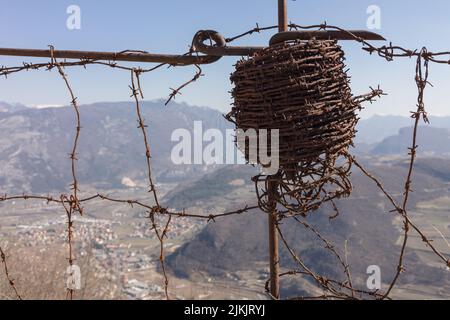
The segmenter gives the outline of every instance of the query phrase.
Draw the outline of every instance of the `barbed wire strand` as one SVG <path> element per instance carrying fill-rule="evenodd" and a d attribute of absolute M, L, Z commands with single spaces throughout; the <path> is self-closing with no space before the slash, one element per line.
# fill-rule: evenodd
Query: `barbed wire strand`
<path fill-rule="evenodd" d="M 365 169 L 363 165 L 357 161 L 355 157 L 352 157 L 352 161 L 361 171 L 361 172 L 375 183 L 379 189 L 389 201 L 395 209 L 391 212 L 398 212 L 403 217 L 408 220 L 408 224 L 419 234 L 422 240 L 426 245 L 427 247 L 431 248 L 434 253 L 448 266 L 450 267 L 450 259 L 445 257 L 445 255 L 438 250 L 432 243 L 432 239 L 431 241 L 412 220 L 409 215 L 403 216 L 403 209 L 394 199 L 392 195 L 388 193 L 378 178 L 377 178 Z"/>
<path fill-rule="evenodd" d="M 387 298 L 394 287 L 400 276 L 404 271 L 404 257 L 408 241 L 408 234 L 410 229 L 410 225 L 408 217 L 407 207 L 410 194 L 412 190 L 412 176 L 417 153 L 417 136 L 419 123 L 422 118 L 427 123 L 428 121 L 424 103 L 424 91 L 428 82 L 428 61 L 426 57 L 424 63 L 425 71 L 424 75 L 422 71 L 422 53 L 417 57 L 416 72 L 416 78 L 415 78 L 419 93 L 418 92 L 417 111 L 412 113 L 412 118 L 414 119 L 414 123 L 412 145 L 410 149 L 410 157 L 409 166 L 404 188 L 404 194 L 402 206 L 402 211 L 404 218 L 404 237 L 398 264 L 397 271 L 385 295 Z M 421 52 L 426 53 L 426 48 L 423 48 Z"/>
<path fill-rule="evenodd" d="M 71 98 L 71 105 L 75 113 L 76 119 L 76 129 L 74 137 L 72 151 L 70 155 L 72 180 L 71 188 L 72 192 L 69 199 L 66 195 L 61 195 L 61 202 L 67 214 L 67 229 L 69 253 L 68 259 L 70 272 L 71 272 L 76 259 L 74 253 L 73 243 L 74 233 L 74 224 L 73 215 L 77 213 L 83 216 L 83 211 L 78 198 L 79 186 L 77 176 L 77 163 L 78 159 L 77 156 L 78 144 L 81 132 L 81 118 L 77 100 L 72 89 L 67 76 L 62 67 L 54 56 L 54 46 L 50 45 L 51 59 L 50 64 L 48 67 L 49 70 L 56 66 L 59 74 L 63 80 Z M 73 300 L 75 290 L 72 285 L 67 288 L 67 293 L 66 298 Z M 63 200 L 69 200 L 69 207 L 65 206 L 67 202 Z"/>
<path fill-rule="evenodd" d="M 300 224 L 306 229 L 310 231 L 319 239 L 324 243 L 326 249 L 330 251 L 338 260 L 342 267 L 347 278 L 348 284 L 350 288 L 353 288 L 351 273 L 349 264 L 348 264 L 346 252 L 346 245 L 345 248 L 345 260 L 341 256 L 339 252 L 338 254 L 336 247 L 327 239 L 316 229 L 305 221 L 300 219 L 299 217 L 293 217 L 295 221 L 296 221 Z M 354 292 L 352 290 L 352 296 L 354 296 Z"/>
<path fill-rule="evenodd" d="M 3 265 L 4 273 L 7 279 L 9 285 L 14 292 L 15 295 L 18 300 L 23 300 L 22 296 L 20 295 L 16 286 L 15 280 L 11 277 L 7 262 L 7 257 L 5 253 L 2 248 L 1 246 L 0 249 L 0 255 L 1 261 Z"/>
<path fill-rule="evenodd" d="M 410 50 L 397 46 L 393 46 L 391 42 L 389 46 L 376 47 L 360 37 L 347 30 L 334 26 L 325 24 L 306 26 L 302 26 L 294 24 L 288 25 L 292 29 L 317 29 L 321 30 L 332 29 L 341 31 L 347 34 L 356 41 L 364 45 L 362 49 L 371 54 L 375 52 L 388 61 L 392 61 L 396 58 L 401 57 L 416 57 L 416 76 L 415 80 L 418 88 L 417 111 L 411 113 L 414 120 L 413 139 L 412 146 L 409 153 L 410 159 L 408 173 L 406 178 L 403 202 L 402 207 L 396 206 L 397 210 L 401 213 L 404 219 L 404 228 L 403 242 L 401 247 L 397 271 L 387 291 L 382 297 L 382 299 L 388 298 L 399 277 L 404 270 L 403 262 L 408 240 L 408 235 L 411 222 L 406 209 L 411 191 L 412 177 L 414 165 L 417 154 L 417 138 L 418 126 L 421 119 L 428 123 L 427 113 L 425 112 L 424 97 L 424 93 L 425 87 L 429 84 L 428 80 L 429 70 L 429 62 L 444 64 L 450 64 L 450 59 L 436 59 L 437 56 L 450 56 L 450 52 L 440 52 L 436 53 L 430 52 L 425 48 L 421 50 Z M 434 253 L 446 263 L 448 268 L 450 265 L 450 260 L 448 259 L 434 247 L 417 226 L 413 225 L 413 228 L 422 236 L 422 240 L 432 249 Z M 253 29 L 233 38 L 227 39 L 227 41 L 232 41 L 263 30 L 258 25 Z M 393 198 L 384 189 L 384 193 L 393 201 Z M 278 26 L 264 28 L 264 30 L 274 29 Z M 333 208 L 337 208 L 333 202 Z M 368 101 L 373 102 L 369 98 Z"/>
<path fill-rule="evenodd" d="M 152 230 L 154 230 L 156 236 L 160 243 L 160 264 L 162 269 L 164 280 L 164 284 L 166 299 L 169 300 L 168 288 L 169 282 L 165 266 L 164 257 L 164 240 L 166 236 L 172 216 L 169 215 L 166 226 L 161 235 L 158 229 L 155 218 L 155 214 L 163 210 L 163 209 L 160 205 L 157 192 L 156 187 L 153 181 L 151 163 L 151 158 L 152 158 L 149 144 L 149 140 L 145 123 L 141 113 L 140 101 L 139 97 L 145 99 L 140 85 L 139 70 L 136 69 L 131 72 L 131 83 L 132 97 L 134 98 L 136 105 L 136 112 L 138 117 L 139 129 L 141 130 L 146 151 L 146 159 L 148 179 L 150 191 L 149 191 L 153 196 L 155 205 L 151 211 L 149 211 L 149 215 L 152 225 Z"/>
<path fill-rule="evenodd" d="M 344 282 L 332 279 L 316 274 L 313 270 L 309 268 L 306 264 L 294 250 L 290 245 L 284 235 L 279 225 L 277 225 L 278 233 L 283 244 L 293 259 L 299 266 L 301 269 L 295 273 L 289 272 L 282 275 L 288 275 L 298 274 L 305 275 L 313 279 L 318 286 L 324 290 L 324 294 L 321 299 L 330 299 L 329 292 L 334 297 L 338 297 L 341 299 L 349 300 L 353 300 L 358 299 L 355 295 L 357 293 L 363 294 L 369 296 L 378 297 L 382 297 L 378 294 L 378 290 L 372 292 L 370 291 L 360 290 L 356 289 L 349 285 L 348 281 Z M 304 300 L 304 297 L 301 299 Z"/>

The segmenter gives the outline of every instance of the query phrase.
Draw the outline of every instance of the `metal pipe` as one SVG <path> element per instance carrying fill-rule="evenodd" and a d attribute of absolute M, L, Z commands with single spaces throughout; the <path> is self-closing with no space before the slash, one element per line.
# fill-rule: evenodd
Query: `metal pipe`
<path fill-rule="evenodd" d="M 293 40 L 308 40 L 312 39 L 321 40 L 352 40 L 356 41 L 358 37 L 359 38 L 365 40 L 387 40 L 382 36 L 373 32 L 362 30 L 350 30 L 346 31 L 336 30 L 314 30 L 310 31 L 290 31 L 278 33 L 273 36 L 270 41 L 270 45 Z"/>
<path fill-rule="evenodd" d="M 155 54 L 137 51 L 107 52 L 83 51 L 59 50 L 54 50 L 53 57 L 63 59 L 71 59 L 117 61 L 135 62 L 156 63 L 164 63 L 180 66 L 198 64 L 208 64 L 216 62 L 223 56 L 250 56 L 259 51 L 263 50 L 265 47 L 252 46 L 248 47 L 236 46 L 226 46 L 226 41 L 222 35 L 216 31 L 210 30 L 201 30 L 194 36 L 192 49 L 197 53 L 202 53 L 206 55 L 187 55 Z M 312 31 L 287 31 L 281 32 L 273 36 L 269 45 L 291 40 L 306 40 L 314 38 L 318 40 L 332 39 L 341 40 L 356 40 L 354 36 L 366 40 L 386 40 L 381 36 L 372 32 L 361 30 L 340 31 L 328 30 L 316 30 Z M 52 53 L 50 50 L 28 49 L 6 48 L 0 48 L 0 56 L 40 57 L 45 58 L 52 58 Z M 287 19 L 285 14 L 280 14 L 280 30 L 287 28 Z M 215 43 L 211 45 L 205 44 L 208 39 Z M 286 7 L 281 5 L 281 10 L 285 11 Z M 280 4 L 286 2 L 284 1 L 279 1 Z"/>
<path fill-rule="evenodd" d="M 272 177 L 269 177 L 268 186 L 268 193 L 269 201 L 272 212 L 268 214 L 268 225 L 269 247 L 270 273 L 270 290 L 271 296 L 275 299 L 280 299 L 280 285 L 279 281 L 280 277 L 279 245 L 279 240 L 277 226 L 277 210 L 276 193 L 278 188 L 278 184 L 276 181 L 276 175 L 271 182 Z"/>
<path fill-rule="evenodd" d="M 154 63 L 166 63 L 174 65 L 210 64 L 220 59 L 218 56 L 198 56 L 159 54 L 154 54 L 143 52 L 107 52 L 81 51 L 59 50 L 54 50 L 53 57 L 57 58 L 68 59 L 104 60 L 111 61 L 143 62 Z M 0 48 L 0 55 L 7 56 L 17 56 L 36 57 L 51 58 L 53 53 L 49 50 L 27 49 L 4 48 Z"/>
<path fill-rule="evenodd" d="M 279 249 L 279 240 L 277 226 L 277 201 L 276 201 L 278 185 L 276 176 L 272 177 L 268 177 L 268 199 L 271 211 L 268 215 L 269 260 L 270 266 L 270 294 L 275 299 L 280 299 L 280 272 Z M 279 32 L 284 32 L 288 30 L 287 13 L 287 7 L 286 0 L 278 0 Z"/>
<path fill-rule="evenodd" d="M 279 32 L 284 32 L 288 30 L 288 23 L 287 4 L 287 0 L 278 0 L 278 8 L 279 28 Z"/>

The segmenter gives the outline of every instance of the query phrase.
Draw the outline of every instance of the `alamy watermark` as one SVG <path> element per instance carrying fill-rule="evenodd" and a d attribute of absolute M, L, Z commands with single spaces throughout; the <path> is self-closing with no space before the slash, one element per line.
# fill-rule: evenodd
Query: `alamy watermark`
<path fill-rule="evenodd" d="M 174 130 L 171 137 L 171 141 L 178 143 L 172 148 L 171 159 L 175 165 L 192 164 L 201 165 L 242 164 L 246 164 L 246 160 L 243 154 L 235 148 L 236 142 L 240 150 L 247 150 L 249 163 L 254 164 L 260 164 L 262 173 L 268 175 L 272 175 L 277 173 L 279 169 L 279 130 L 275 129 L 270 130 L 266 129 L 254 130 L 256 129 L 240 130 L 236 130 L 228 129 L 224 132 L 218 129 L 214 129 L 203 130 L 203 123 L 195 120 L 193 132 L 183 128 Z"/>
<path fill-rule="evenodd" d="M 66 21 L 66 25 L 67 29 L 72 30 L 80 30 L 81 28 L 81 8 L 77 5 L 71 5 L 67 7 L 66 13 L 69 15 Z"/>
<path fill-rule="evenodd" d="M 381 28 L 381 8 L 377 5 L 371 5 L 367 8 L 366 12 L 369 16 L 367 20 L 367 28 L 369 29 L 380 30 Z"/>
<path fill-rule="evenodd" d="M 73 266 L 69 266 L 66 270 L 66 277 L 67 275 L 66 282 L 66 288 L 69 290 L 80 290 L 81 288 L 81 272 L 80 267 L 76 265 L 71 265 Z"/>
<path fill-rule="evenodd" d="M 381 278 L 381 268 L 377 265 L 372 265 L 367 268 L 367 273 L 369 276 L 366 283 L 369 290 L 381 290 L 381 283 L 382 285 Z"/>

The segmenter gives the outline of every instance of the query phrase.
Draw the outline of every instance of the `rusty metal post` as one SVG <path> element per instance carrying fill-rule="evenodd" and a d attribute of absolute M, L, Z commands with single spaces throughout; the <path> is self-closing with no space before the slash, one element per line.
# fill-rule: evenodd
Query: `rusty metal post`
<path fill-rule="evenodd" d="M 268 198 L 271 209 L 272 212 L 268 215 L 269 247 L 270 271 L 270 292 L 273 298 L 280 299 L 280 286 L 279 282 L 280 274 L 279 247 L 279 240 L 277 226 L 277 213 L 276 206 L 277 208 L 276 196 L 278 185 L 276 181 L 276 176 L 272 177 L 269 177 L 268 186 Z M 287 7 L 286 0 L 278 0 L 278 8 L 279 32 L 284 32 L 288 30 Z"/>
<path fill-rule="evenodd" d="M 276 179 L 276 175 L 268 178 L 268 195 L 270 207 L 272 212 L 268 214 L 269 257 L 270 261 L 270 292 L 273 298 L 280 299 L 280 293 L 279 276 L 280 272 L 279 249 L 279 240 L 277 226 L 277 209 L 276 194 L 278 186 L 278 183 L 271 179 Z"/>
<path fill-rule="evenodd" d="M 287 6 L 287 0 L 278 0 L 278 7 L 279 27 L 279 32 L 284 32 L 288 31 L 288 25 Z"/>

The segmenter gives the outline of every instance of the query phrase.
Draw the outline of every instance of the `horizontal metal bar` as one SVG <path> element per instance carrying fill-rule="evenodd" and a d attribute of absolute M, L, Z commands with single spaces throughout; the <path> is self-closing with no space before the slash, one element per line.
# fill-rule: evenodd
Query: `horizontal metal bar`
<path fill-rule="evenodd" d="M 233 46 L 218 47 L 206 46 L 201 47 L 197 47 L 197 51 L 208 55 L 209 56 L 214 56 L 218 57 L 227 56 L 250 56 L 259 51 L 260 51 L 266 48 L 262 46 Z"/>
<path fill-rule="evenodd" d="M 318 31 L 292 31 L 282 32 L 277 34 L 272 37 L 270 41 L 270 45 L 293 40 L 309 40 L 314 38 L 318 40 L 356 40 L 355 37 L 357 37 L 366 40 L 387 40 L 379 34 L 373 32 L 362 30 L 351 30 L 347 31 L 335 30 L 320 30 Z"/>
<path fill-rule="evenodd" d="M 173 65 L 182 65 L 205 64 L 213 63 L 221 58 L 218 56 L 179 55 L 159 54 L 154 54 L 143 52 L 105 52 L 83 51 L 57 50 L 53 50 L 53 57 L 57 58 L 70 59 L 100 60 L 115 61 L 139 62 L 156 63 L 167 63 Z M 52 52 L 49 50 L 27 49 L 5 48 L 0 48 L 0 55 L 7 56 L 35 57 L 52 58 Z"/>
<path fill-rule="evenodd" d="M 247 47 L 231 46 L 226 46 L 226 42 L 222 35 L 216 31 L 212 30 L 203 30 L 198 32 L 194 38 L 193 47 L 196 51 L 212 56 L 250 56 L 259 51 L 263 50 L 266 47 L 256 46 Z M 356 40 L 355 37 L 361 38 L 365 40 L 386 40 L 380 35 L 373 32 L 362 30 L 345 31 L 333 30 L 327 30 L 323 31 L 289 31 L 279 33 L 273 36 L 270 42 L 270 46 L 281 42 L 293 40 L 309 40 L 314 38 L 318 40 L 328 40 L 332 39 L 339 40 Z M 217 44 L 214 45 L 205 45 L 204 42 L 209 39 Z"/>
<path fill-rule="evenodd" d="M 264 49 L 264 47 L 256 46 L 247 47 L 233 46 L 226 46 L 226 42 L 223 36 L 216 31 L 210 30 L 201 30 L 194 37 L 192 49 L 194 53 L 202 53 L 206 55 L 185 55 L 155 54 L 137 51 L 109 52 L 84 51 L 54 50 L 23 49 L 9 48 L 0 48 L 0 55 L 7 56 L 35 57 L 69 59 L 96 60 L 136 62 L 157 63 L 165 63 L 178 66 L 199 64 L 208 64 L 216 62 L 223 56 L 249 56 Z M 333 31 L 292 31 L 279 33 L 272 37 L 270 45 L 286 41 L 295 40 L 308 40 L 314 38 L 318 40 L 326 40 L 330 39 L 341 40 L 356 40 L 354 36 L 367 40 L 386 40 L 381 36 L 372 32 L 359 30 L 346 32 L 344 31 L 335 30 Z M 209 46 L 204 43 L 208 40 L 212 41 Z"/>

